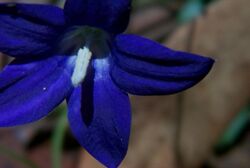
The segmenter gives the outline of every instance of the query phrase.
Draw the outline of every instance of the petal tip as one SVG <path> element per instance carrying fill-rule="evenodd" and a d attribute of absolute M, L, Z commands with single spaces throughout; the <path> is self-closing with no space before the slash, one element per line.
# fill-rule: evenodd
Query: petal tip
<path fill-rule="evenodd" d="M 215 60 L 213 58 L 209 57 L 201 57 L 203 58 L 202 67 L 203 72 L 204 70 L 204 75 L 207 75 L 209 73 L 213 66 L 215 62 Z"/>

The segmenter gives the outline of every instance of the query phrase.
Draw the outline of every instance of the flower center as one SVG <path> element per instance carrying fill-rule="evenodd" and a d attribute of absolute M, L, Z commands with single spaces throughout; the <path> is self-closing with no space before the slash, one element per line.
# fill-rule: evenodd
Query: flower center
<path fill-rule="evenodd" d="M 62 37 L 59 44 L 59 53 L 65 55 L 72 55 L 74 60 L 73 63 L 74 69 L 71 78 L 72 84 L 76 87 L 82 83 L 86 76 L 88 69 L 88 67 L 90 63 L 92 58 L 98 59 L 103 58 L 107 56 L 109 52 L 109 42 L 110 40 L 108 34 L 102 30 L 86 26 L 81 26 L 83 27 L 74 27 L 67 31 Z"/>

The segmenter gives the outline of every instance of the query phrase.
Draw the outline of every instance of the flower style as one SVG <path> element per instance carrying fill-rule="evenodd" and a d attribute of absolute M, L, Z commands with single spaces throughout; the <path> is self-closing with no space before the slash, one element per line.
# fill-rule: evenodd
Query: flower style
<path fill-rule="evenodd" d="M 99 161 L 109 168 L 116 168 L 126 155 L 129 140 L 131 119 L 129 98 L 126 92 L 137 95 L 163 95 L 172 94 L 187 89 L 201 80 L 211 70 L 214 60 L 189 53 L 171 50 L 152 41 L 135 35 L 121 34 L 127 28 L 131 6 L 131 0 L 67 0 L 64 9 L 49 5 L 5 3 L 0 3 L 0 51 L 15 58 L 13 62 L 6 66 L 0 74 L 0 126 L 5 127 L 26 124 L 40 119 L 47 115 L 65 99 L 67 99 L 68 109 L 68 118 L 73 135 L 84 148 Z"/>

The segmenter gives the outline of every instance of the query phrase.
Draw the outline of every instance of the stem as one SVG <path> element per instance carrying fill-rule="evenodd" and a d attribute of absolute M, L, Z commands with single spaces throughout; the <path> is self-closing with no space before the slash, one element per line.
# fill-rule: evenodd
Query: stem
<path fill-rule="evenodd" d="M 60 116 L 59 117 L 58 121 L 54 130 L 52 137 L 52 168 L 62 168 L 61 163 L 62 158 L 63 146 L 64 138 L 67 126 L 67 115 L 66 110 L 63 110 Z"/>

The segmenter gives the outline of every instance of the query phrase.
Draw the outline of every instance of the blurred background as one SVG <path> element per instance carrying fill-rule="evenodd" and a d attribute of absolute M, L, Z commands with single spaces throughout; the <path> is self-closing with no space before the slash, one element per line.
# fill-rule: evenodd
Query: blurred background
<path fill-rule="evenodd" d="M 131 139 L 128 153 L 120 168 L 250 168 L 250 162 L 250 58 L 249 50 L 250 46 L 250 0 L 245 0 L 134 0 L 132 17 L 127 32 L 139 34 L 159 42 L 174 49 L 183 50 L 211 57 L 217 61 L 210 74 L 200 83 L 194 87 L 182 93 L 168 96 L 159 96 L 147 97 L 131 96 L 133 116 Z M 64 103 L 47 118 L 33 124 L 11 128 L 0 128 L 0 168 L 103 168 L 100 164 L 79 146 L 70 133 L 66 117 L 66 109 Z M 63 7 L 64 0 L 0 0 L 2 2 L 52 3 Z M 10 58 L 0 53 L 0 64 L 1 68 L 10 61 Z"/>

